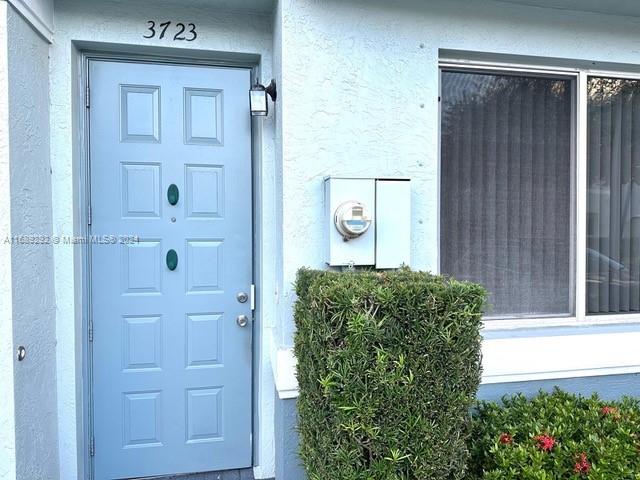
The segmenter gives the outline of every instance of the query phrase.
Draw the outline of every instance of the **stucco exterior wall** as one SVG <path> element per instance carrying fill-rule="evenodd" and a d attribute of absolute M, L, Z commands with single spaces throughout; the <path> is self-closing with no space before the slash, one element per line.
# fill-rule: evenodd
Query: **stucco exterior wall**
<path fill-rule="evenodd" d="M 482 54 L 486 58 L 504 62 L 504 54 L 512 61 L 599 68 L 605 61 L 633 71 L 638 60 L 637 34 L 640 18 L 524 6 L 495 1 L 448 0 L 388 2 L 382 1 L 297 0 L 283 4 L 282 84 L 286 94 L 280 107 L 283 118 L 283 306 L 278 325 L 278 336 L 284 349 L 292 344 L 293 329 L 291 306 L 295 299 L 292 287 L 298 267 L 324 268 L 322 178 L 326 175 L 349 176 L 408 176 L 412 178 L 411 261 L 413 269 L 438 270 L 438 111 L 439 59 L 445 55 L 465 59 Z M 514 332 L 497 330 L 485 338 L 486 378 L 493 383 L 529 378 L 544 379 L 596 374 L 604 361 L 634 368 L 609 368 L 610 373 L 637 371 L 640 358 L 618 358 L 617 341 L 640 334 L 640 325 L 632 323 L 624 326 L 597 327 L 541 328 L 539 324 L 516 332 L 527 349 L 515 357 L 508 341 Z M 585 357 L 572 363 L 564 359 L 580 356 L 600 332 L 609 335 L 598 340 L 597 360 Z M 549 364 L 537 371 L 535 351 L 548 353 Z"/>
<path fill-rule="evenodd" d="M 23 345 L 27 350 L 26 359 L 15 364 L 16 459 L 17 477 L 27 479 L 37 478 L 56 479 L 58 474 L 58 457 L 51 445 L 57 444 L 55 309 L 55 292 L 53 280 L 53 253 L 51 243 L 30 245 L 17 242 L 12 249 L 13 346 Z M 10 8 L 8 18 L 10 145 L 11 183 L 11 223 L 14 234 L 23 235 L 50 236 L 52 231 L 51 188 L 51 173 L 49 151 L 49 90 L 48 67 L 49 45 L 18 13 Z"/>
<path fill-rule="evenodd" d="M 125 51 L 129 53 L 175 55 L 184 57 L 192 55 L 202 58 L 218 58 L 220 52 L 260 55 L 260 80 L 272 78 L 272 15 L 262 13 L 231 13 L 215 8 L 206 2 L 158 2 L 151 0 L 128 2 L 116 1 L 58 0 L 55 6 L 55 36 L 50 64 L 52 113 L 51 118 L 51 151 L 53 171 L 54 234 L 71 235 L 81 230 L 78 199 L 80 155 L 79 148 L 78 116 L 82 109 L 78 104 L 82 97 L 79 91 L 78 49 L 90 45 L 92 49 Z M 85 470 L 86 430 L 82 416 L 85 399 L 83 395 L 82 320 L 82 282 L 78 248 L 59 246 L 55 250 L 58 356 L 58 386 L 60 477 L 66 479 L 83 478 Z M 274 469 L 273 436 L 273 414 L 274 394 L 269 349 L 272 327 L 275 323 L 274 272 L 277 255 L 274 251 L 276 228 L 274 220 L 275 201 L 277 197 L 274 167 L 273 116 L 263 120 L 257 144 L 261 170 L 259 190 L 263 207 L 259 220 L 262 240 L 259 252 L 263 259 L 257 284 L 260 289 L 258 299 L 260 338 L 263 344 L 259 347 L 257 416 L 259 435 L 255 448 L 258 465 L 253 471 L 257 478 L 272 478 Z M 197 22 L 198 38 L 193 42 L 173 42 L 167 39 L 143 39 L 150 18 L 166 20 Z"/>
<path fill-rule="evenodd" d="M 9 7 L 6 2 L 0 2 L 0 236 L 0 305 L 0 365 L 0 396 L 3 400 L 3 405 L 0 409 L 0 480 L 13 480 L 15 476 L 15 432 L 13 348 L 12 307 L 11 244 L 5 241 L 6 237 L 11 235 L 10 170 L 9 142 L 8 79 L 7 11 Z"/>
<path fill-rule="evenodd" d="M 287 98 L 287 92 L 282 83 L 283 59 L 283 46 L 286 39 L 283 29 L 283 6 L 284 0 L 276 0 L 274 5 L 273 20 L 273 75 L 279 87 L 278 100 L 273 109 L 274 133 L 274 182 L 276 195 L 273 199 L 273 219 L 275 227 L 275 250 L 277 254 L 275 260 L 273 292 L 275 297 L 275 311 L 278 319 L 282 317 L 283 305 L 281 299 L 283 288 L 282 280 L 283 260 L 282 252 L 283 246 L 283 223 L 282 218 L 283 210 L 282 185 L 283 177 L 283 117 L 282 110 L 283 98 Z M 271 353 L 275 353 L 276 347 L 282 343 L 282 339 L 276 336 L 282 331 L 273 328 L 274 344 Z M 276 323 L 274 318 L 274 328 Z"/>
<path fill-rule="evenodd" d="M 446 0 L 388 2 L 382 1 L 295 0 L 285 3 L 283 18 L 282 84 L 283 88 L 283 208 L 284 238 L 283 279 L 285 304 L 293 301 L 291 285 L 300 266 L 323 268 L 322 177 L 326 175 L 361 176 L 407 176 L 412 178 L 411 260 L 413 268 L 435 271 L 438 267 L 438 62 L 441 49 L 521 56 L 550 57 L 571 60 L 603 61 L 636 64 L 640 57 L 637 45 L 638 17 L 627 17 L 533 7 L 492 1 Z M 293 328 L 288 307 L 281 317 L 279 338 L 287 345 L 291 344 Z"/>
<path fill-rule="evenodd" d="M 32 26 L 45 40 L 51 41 L 53 33 L 54 0 L 7 0 Z"/>
<path fill-rule="evenodd" d="M 43 238 L 51 234 L 51 174 L 49 160 L 49 116 L 48 43 L 30 24 L 7 3 L 1 2 L 0 9 L 1 38 L 0 73 L 2 88 L 0 104 L 1 131 L 0 160 L 0 184 L 3 194 L 0 231 L 2 235 L 0 283 L 0 307 L 3 365 L 1 378 L 3 405 L 0 421 L 0 479 L 58 479 L 58 459 L 56 450 L 57 432 L 55 331 L 55 317 L 52 245 L 24 243 L 18 236 Z M 27 348 L 27 357 L 21 362 L 16 361 L 15 352 L 19 344 Z"/>
<path fill-rule="evenodd" d="M 275 431 L 276 445 L 276 472 L 275 479 L 298 480 L 304 480 L 306 477 L 302 463 L 299 454 L 299 435 L 297 429 L 298 420 L 297 415 L 297 399 L 291 399 L 283 400 L 277 397 L 275 410 L 276 412 L 276 427 Z"/>
<path fill-rule="evenodd" d="M 18 479 L 58 479 L 58 455 L 51 447 L 57 443 L 55 308 L 55 292 L 53 278 L 53 252 L 51 243 L 35 244 L 14 241 L 12 248 L 12 272 L 13 334 L 14 350 L 21 344 L 27 349 L 27 356 L 21 363 L 14 360 L 16 433 L 16 470 Z M 49 88 L 48 67 L 49 45 L 20 14 L 10 8 L 8 15 L 9 103 L 10 123 L 11 217 L 11 229 L 14 235 L 50 236 L 52 231 L 51 176 L 49 149 Z"/>

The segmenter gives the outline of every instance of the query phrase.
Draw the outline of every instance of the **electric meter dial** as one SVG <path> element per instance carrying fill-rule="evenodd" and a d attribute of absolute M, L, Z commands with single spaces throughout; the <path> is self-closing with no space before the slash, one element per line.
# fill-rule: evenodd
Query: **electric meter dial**
<path fill-rule="evenodd" d="M 366 206 L 360 202 L 356 201 L 348 201 L 339 205 L 335 212 L 334 221 L 336 228 L 345 241 L 356 238 L 364 234 L 369 228 L 371 224 L 371 218 L 368 210 Z"/>

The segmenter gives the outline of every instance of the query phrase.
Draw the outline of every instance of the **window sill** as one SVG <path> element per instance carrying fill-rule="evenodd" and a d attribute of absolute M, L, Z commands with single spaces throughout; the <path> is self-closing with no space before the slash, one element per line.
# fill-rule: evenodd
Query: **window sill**
<path fill-rule="evenodd" d="M 632 325 L 636 324 L 640 326 L 640 314 L 620 314 L 618 315 L 589 315 L 580 320 L 575 317 L 537 318 L 505 319 L 489 319 L 484 321 L 483 326 L 483 332 L 528 329 L 544 329 L 556 327 L 586 327 L 616 325 Z"/>
<path fill-rule="evenodd" d="M 640 372 L 640 351 L 637 347 L 640 341 L 640 325 L 608 328 L 606 324 L 598 321 L 597 326 L 574 322 L 570 328 L 559 332 L 529 331 L 526 335 L 495 338 L 499 335 L 487 336 L 483 342 L 483 374 L 482 383 L 486 384 L 609 375 Z M 613 322 L 608 325 L 616 325 L 620 322 Z"/>

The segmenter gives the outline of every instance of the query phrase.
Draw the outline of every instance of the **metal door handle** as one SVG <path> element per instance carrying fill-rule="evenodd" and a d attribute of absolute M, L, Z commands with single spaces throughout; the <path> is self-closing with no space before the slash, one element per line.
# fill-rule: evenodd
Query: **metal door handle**
<path fill-rule="evenodd" d="M 236 297 L 238 302 L 241 303 L 246 303 L 248 299 L 248 294 L 245 292 L 239 292 Z"/>
<path fill-rule="evenodd" d="M 249 320 L 247 316 L 245 315 L 239 315 L 236 320 L 237 324 L 241 327 L 245 327 L 247 325 Z"/>

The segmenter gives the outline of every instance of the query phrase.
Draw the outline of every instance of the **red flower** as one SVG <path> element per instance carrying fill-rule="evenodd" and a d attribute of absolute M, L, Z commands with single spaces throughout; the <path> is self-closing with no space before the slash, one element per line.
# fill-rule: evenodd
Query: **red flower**
<path fill-rule="evenodd" d="M 601 414 L 605 416 L 611 416 L 615 418 L 613 419 L 618 419 L 620 415 L 618 409 L 614 407 L 608 406 L 603 406 L 601 409 Z"/>
<path fill-rule="evenodd" d="M 554 438 L 548 435 L 541 435 L 534 437 L 540 449 L 547 452 L 552 450 L 556 442 Z"/>
<path fill-rule="evenodd" d="M 507 445 L 509 445 L 513 443 L 513 436 L 508 433 L 502 433 L 499 438 L 499 442 L 502 444 Z"/>
<path fill-rule="evenodd" d="M 588 474 L 591 469 L 591 465 L 587 458 L 586 453 L 582 452 L 574 466 L 574 472 L 578 474 Z"/>

